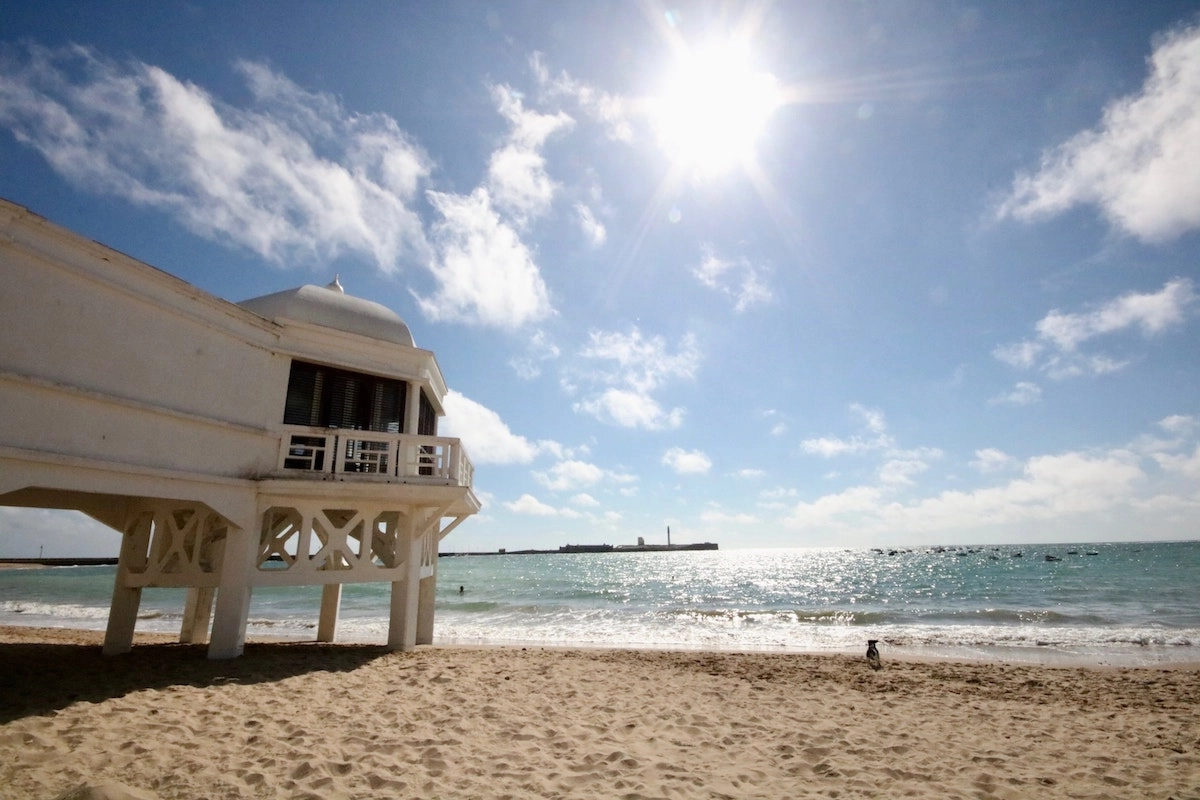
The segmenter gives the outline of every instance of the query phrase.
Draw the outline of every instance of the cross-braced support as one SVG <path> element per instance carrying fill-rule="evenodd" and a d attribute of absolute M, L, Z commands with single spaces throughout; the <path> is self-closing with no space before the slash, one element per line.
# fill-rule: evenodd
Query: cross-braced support
<path fill-rule="evenodd" d="M 123 535 L 103 651 L 107 654 L 127 652 L 131 647 L 143 588 L 165 586 L 190 587 L 180 641 L 195 641 L 201 627 L 206 627 L 212 588 L 217 585 L 227 540 L 236 526 L 201 503 L 164 500 L 145 500 L 130 504 L 122 529 Z"/>
<path fill-rule="evenodd" d="M 439 541 L 459 520 L 441 529 L 445 506 L 386 507 L 377 503 L 352 503 L 289 497 L 260 502 L 257 522 L 237 525 L 201 503 L 163 500 L 141 500 L 130 503 L 123 523 L 123 539 L 103 652 L 111 654 L 130 650 L 143 587 L 179 587 L 187 589 L 179 640 L 185 643 L 208 643 L 209 658 L 232 658 L 243 651 L 252 590 L 261 586 L 322 585 L 316 640 L 329 643 L 336 639 L 343 584 L 361 582 L 387 582 L 391 584 L 387 646 L 403 650 L 432 642 Z"/>

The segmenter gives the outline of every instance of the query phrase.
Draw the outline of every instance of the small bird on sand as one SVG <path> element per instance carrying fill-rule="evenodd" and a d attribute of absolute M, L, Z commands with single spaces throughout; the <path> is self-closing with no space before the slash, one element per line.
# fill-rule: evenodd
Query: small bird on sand
<path fill-rule="evenodd" d="M 878 640 L 868 640 L 868 646 L 866 654 L 866 658 L 872 669 L 877 670 L 882 668 L 880 657 L 876 645 Z"/>

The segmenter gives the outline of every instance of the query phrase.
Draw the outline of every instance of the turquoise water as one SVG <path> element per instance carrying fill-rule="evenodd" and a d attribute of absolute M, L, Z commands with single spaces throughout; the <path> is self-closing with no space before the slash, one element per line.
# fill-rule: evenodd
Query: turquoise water
<path fill-rule="evenodd" d="M 1091 663 L 1150 663 L 1200 660 L 1200 542 L 980 547 L 891 551 L 791 550 L 444 557 L 439 562 L 435 642 L 445 644 L 520 644 L 804 651 L 858 651 L 869 637 L 882 640 L 884 652 Z M 114 567 L 0 570 L 0 623 L 104 628 Z M 320 589 L 257 589 L 252 602 L 250 634 L 313 637 Z M 388 586 L 384 584 L 345 587 L 338 640 L 380 642 L 386 638 Z M 184 597 L 180 590 L 145 590 L 139 631 L 177 631 Z"/>

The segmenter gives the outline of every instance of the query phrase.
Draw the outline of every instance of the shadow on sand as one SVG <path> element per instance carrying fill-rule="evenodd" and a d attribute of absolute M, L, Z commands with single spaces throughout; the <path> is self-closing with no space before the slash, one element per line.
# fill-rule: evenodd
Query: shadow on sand
<path fill-rule="evenodd" d="M 377 659 L 388 656 L 403 661 L 408 654 L 389 651 L 381 646 L 282 642 L 278 643 L 248 643 L 241 658 L 225 660 L 207 660 L 205 646 L 172 644 L 136 644 L 130 653 L 104 657 L 98 645 L 69 643 L 0 643 L 0 675 L 4 683 L 0 689 L 0 725 L 26 716 L 46 714 L 79 702 L 97 703 L 138 691 L 160 690 L 173 686 L 208 686 L 235 683 L 246 684 L 265 683 L 314 672 L 348 672 Z"/>

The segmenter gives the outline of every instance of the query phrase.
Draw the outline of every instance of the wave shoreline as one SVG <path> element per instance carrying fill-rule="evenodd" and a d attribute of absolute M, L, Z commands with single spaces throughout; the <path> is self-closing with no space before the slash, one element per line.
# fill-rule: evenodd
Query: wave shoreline
<path fill-rule="evenodd" d="M 884 660 L 962 662 L 1058 667 L 1132 668 L 1144 669 L 1167 668 L 1200 669 L 1200 652 L 1193 645 L 1149 644 L 1144 645 L 1126 644 L 1065 647 L 1053 644 L 987 644 L 965 645 L 931 644 L 919 645 L 891 644 L 885 638 L 879 645 Z M 433 648 L 510 648 L 599 651 L 608 650 L 660 652 L 856 656 L 863 647 L 809 647 L 782 645 L 726 644 L 671 642 L 626 642 L 574 639 L 451 636 L 439 635 L 435 632 Z M 89 626 L 56 624 L 53 620 L 32 619 L 28 621 L 1 620 L 0 631 L 35 633 L 41 631 L 87 634 L 103 633 L 103 625 Z M 315 635 L 310 631 L 271 625 L 254 627 L 247 635 L 247 642 L 315 643 Z M 384 630 L 379 635 L 355 634 L 339 636 L 335 644 L 354 647 L 379 645 L 387 638 Z M 137 637 L 160 642 L 175 642 L 176 633 L 164 626 L 159 628 L 138 627 Z"/>

